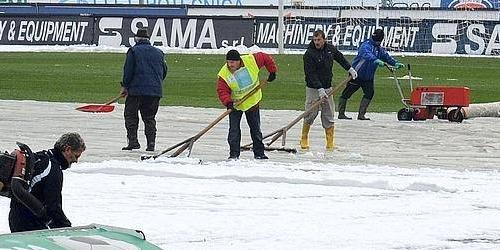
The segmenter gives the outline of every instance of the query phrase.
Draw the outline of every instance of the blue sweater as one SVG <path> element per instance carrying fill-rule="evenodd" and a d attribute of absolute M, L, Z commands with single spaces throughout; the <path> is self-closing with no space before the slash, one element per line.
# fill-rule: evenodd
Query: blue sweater
<path fill-rule="evenodd" d="M 129 96 L 153 96 L 162 97 L 162 85 L 167 73 L 167 66 L 165 62 L 164 55 L 162 51 L 152 46 L 148 40 L 141 40 L 128 50 L 126 60 L 124 66 L 124 70 L 122 86 L 126 88 Z"/>
<path fill-rule="evenodd" d="M 375 44 L 374 39 L 368 39 L 362 43 L 358 50 L 358 54 L 354 59 L 352 63 L 352 67 L 357 71 L 358 75 L 357 80 L 366 81 L 373 81 L 376 70 L 378 66 L 375 64 L 375 60 L 379 59 L 389 64 L 394 66 L 397 61 L 389 55 L 385 49 Z"/>

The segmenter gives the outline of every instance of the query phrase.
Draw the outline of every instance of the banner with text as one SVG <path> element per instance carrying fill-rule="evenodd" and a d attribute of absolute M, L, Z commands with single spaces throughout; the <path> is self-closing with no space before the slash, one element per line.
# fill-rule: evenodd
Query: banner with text
<path fill-rule="evenodd" d="M 150 35 L 150 40 L 153 45 L 181 48 L 216 49 L 231 46 L 243 45 L 248 46 L 253 45 L 254 23 L 252 19 L 217 18 L 213 19 L 209 18 L 139 18 L 117 17 L 102 17 L 97 19 L 95 25 L 96 39 L 94 43 L 99 45 L 118 46 L 132 46 L 135 44 L 134 39 L 134 35 L 139 28 L 147 28 Z"/>
<path fill-rule="evenodd" d="M 449 22 L 445 20 L 423 20 L 416 22 L 409 20 L 384 19 L 379 21 L 385 32 L 385 38 L 382 45 L 391 51 L 442 54 L 463 54 L 486 55 L 500 55 L 500 23 L 492 21 L 477 21 Z M 306 49 L 312 38 L 313 32 L 318 29 L 324 30 L 328 41 L 337 46 L 340 50 L 355 51 L 364 40 L 369 39 L 375 28 L 375 19 L 314 19 L 312 20 L 297 20 L 293 23 L 289 22 L 285 25 L 284 34 L 285 48 L 300 49 Z M 257 19 L 255 39 L 255 45 L 266 48 L 277 48 L 277 20 Z"/>
<path fill-rule="evenodd" d="M 188 49 L 192 48 L 205 49 L 215 49 L 239 45 L 252 46 L 254 39 L 254 23 L 253 19 L 229 18 L 203 18 L 139 17 L 135 18 L 125 17 L 111 17 L 49 16 L 0 16 L 0 44 L 7 45 L 72 45 L 83 44 L 104 45 L 116 47 L 123 46 L 134 46 L 134 35 L 139 28 L 146 27 L 153 45 Z"/>
<path fill-rule="evenodd" d="M 64 45 L 87 44 L 92 44 L 93 38 L 94 19 L 90 17 L 70 16 L 41 17 L 33 16 L 20 17 L 18 16 L 14 17 L 0 16 L 0 44 L 9 45 Z"/>

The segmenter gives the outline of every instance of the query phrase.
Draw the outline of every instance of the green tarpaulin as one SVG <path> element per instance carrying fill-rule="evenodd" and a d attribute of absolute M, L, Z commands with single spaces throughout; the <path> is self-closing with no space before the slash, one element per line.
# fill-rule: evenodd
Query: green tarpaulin
<path fill-rule="evenodd" d="M 146 241 L 144 235 L 141 231 L 95 224 L 87 226 L 57 229 L 44 230 L 0 235 L 0 250 L 93 250 L 160 250 L 162 249 Z"/>

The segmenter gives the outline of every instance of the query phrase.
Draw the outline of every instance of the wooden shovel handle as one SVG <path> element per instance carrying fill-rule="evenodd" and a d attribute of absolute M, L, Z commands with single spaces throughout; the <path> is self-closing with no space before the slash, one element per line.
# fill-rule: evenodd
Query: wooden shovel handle
<path fill-rule="evenodd" d="M 313 103 L 313 105 L 306 110 L 292 121 L 290 123 L 283 127 L 278 129 L 271 133 L 264 136 L 263 139 L 269 138 L 269 137 L 273 136 L 273 137 L 269 143 L 265 144 L 269 146 L 273 143 L 280 137 L 285 135 L 287 131 L 301 120 L 310 113 L 314 110 L 318 108 L 323 101 L 324 100 L 320 99 Z M 346 78 L 328 93 L 328 96 L 333 96 L 343 88 L 345 87 L 348 82 L 352 80 L 352 75 L 351 77 L 350 75 Z M 249 143 L 241 147 L 246 148 L 250 147 L 253 143 Z"/>
<path fill-rule="evenodd" d="M 257 92 L 263 88 L 268 83 L 267 80 L 261 80 L 259 85 L 258 85 L 248 93 L 240 99 L 235 101 L 234 103 L 234 107 L 238 106 L 239 105 L 255 94 Z"/>
<path fill-rule="evenodd" d="M 122 96 L 121 94 L 117 96 L 109 100 L 109 101 L 104 104 L 105 105 L 109 105 L 115 102 L 121 98 Z"/>
<path fill-rule="evenodd" d="M 227 109 L 206 127 L 195 135 L 167 149 L 156 155 L 152 156 L 141 156 L 141 160 L 145 160 L 151 158 L 155 159 L 164 154 L 176 148 L 179 148 L 169 157 L 175 157 L 179 155 L 189 147 L 190 155 L 193 144 L 201 137 L 224 118 L 232 112 L 232 109 Z M 240 104 L 246 100 L 251 96 L 261 89 L 261 88 L 267 84 L 267 81 L 264 80 L 259 82 L 261 83 L 248 93 L 241 99 L 235 102 L 234 105 L 236 106 Z M 119 99 L 120 96 L 115 99 Z"/>

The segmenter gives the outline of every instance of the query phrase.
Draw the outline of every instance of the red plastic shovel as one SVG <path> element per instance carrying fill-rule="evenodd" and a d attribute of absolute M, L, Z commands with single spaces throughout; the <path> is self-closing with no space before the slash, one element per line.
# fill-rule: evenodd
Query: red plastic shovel
<path fill-rule="evenodd" d="M 123 96 L 121 95 L 119 95 L 110 100 L 104 104 L 91 104 L 79 107 L 76 108 L 76 110 L 84 112 L 107 113 L 113 111 L 115 106 L 113 105 L 109 105 L 115 102 Z"/>

